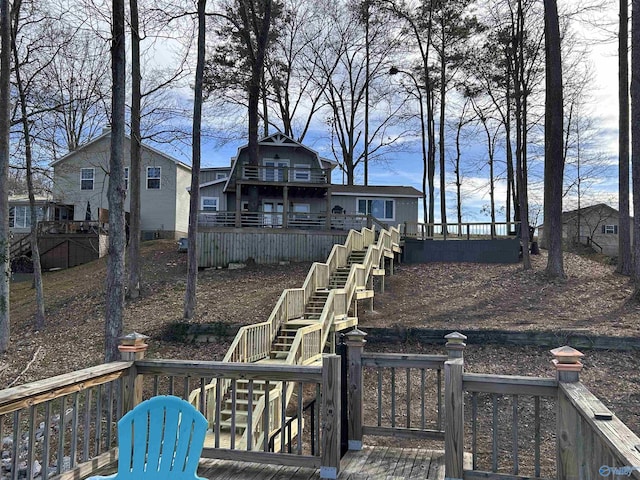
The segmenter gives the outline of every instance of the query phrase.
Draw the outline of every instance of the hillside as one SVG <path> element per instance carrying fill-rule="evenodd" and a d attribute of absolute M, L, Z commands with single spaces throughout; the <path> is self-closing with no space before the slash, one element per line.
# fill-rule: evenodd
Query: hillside
<path fill-rule="evenodd" d="M 576 330 L 592 334 L 630 336 L 640 334 L 640 311 L 624 302 L 632 290 L 628 279 L 614 273 L 613 268 L 567 253 L 565 262 L 568 280 L 550 284 L 543 276 L 545 256 L 534 257 L 534 272 L 522 272 L 521 265 L 434 264 L 418 265 L 399 265 L 393 277 L 387 277 L 385 294 L 376 293 L 374 314 L 359 308 L 361 328 L 366 330 L 368 326 L 416 326 L 451 329 L 497 328 L 513 330 Z M 32 332 L 33 293 L 29 283 L 12 283 L 12 337 L 10 351 L 0 357 L 0 381 L 3 386 L 22 383 L 100 363 L 103 355 L 103 328 L 105 258 L 70 270 L 47 273 L 44 278 L 48 317 L 46 329 Z M 156 241 L 143 244 L 144 268 L 143 297 L 127 304 L 124 332 L 138 331 L 150 336 L 148 357 L 218 360 L 222 358 L 229 343 L 187 345 L 170 341 L 165 334 L 167 326 L 181 319 L 185 283 L 186 255 L 177 252 L 175 241 Z M 252 323 L 266 319 L 283 289 L 302 286 L 310 264 L 252 266 L 239 270 L 206 269 L 199 274 L 197 322 Z M 640 380 L 634 371 L 640 357 L 638 352 L 587 351 L 583 376 L 584 382 L 636 431 L 640 433 Z M 466 353 L 469 371 L 507 374 L 554 375 L 546 349 L 527 347 L 520 348 L 490 345 L 470 346 Z M 436 347 L 417 345 L 371 345 L 367 348 L 375 349 L 435 352 Z"/>

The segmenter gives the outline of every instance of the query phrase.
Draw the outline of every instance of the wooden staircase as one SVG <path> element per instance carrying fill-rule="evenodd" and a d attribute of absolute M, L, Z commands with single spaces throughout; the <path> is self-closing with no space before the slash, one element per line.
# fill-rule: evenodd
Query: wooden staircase
<path fill-rule="evenodd" d="M 394 228 L 381 231 L 377 239 L 373 230 L 365 228 L 361 232 L 351 231 L 344 245 L 335 245 L 326 263 L 313 263 L 302 288 L 284 290 L 268 321 L 241 327 L 223 362 L 250 362 L 307 365 L 319 361 L 333 331 L 357 325 L 357 318 L 348 318 L 349 310 L 358 299 L 373 295 L 370 279 L 384 270 L 384 257 L 392 259 L 400 240 L 399 231 Z M 268 385 L 263 381 L 254 380 L 251 393 L 248 380 L 238 380 L 234 387 L 229 380 L 214 380 L 205 387 L 208 417 L 212 428 L 206 441 L 207 446 L 214 446 L 214 430 L 220 448 L 253 449 L 264 449 L 264 442 L 278 435 L 280 427 L 287 419 L 281 417 L 294 393 L 292 384 L 283 392 L 283 383 L 273 382 Z M 200 389 L 191 392 L 190 401 L 198 406 L 201 398 Z M 291 438 L 297 435 L 297 422 L 290 422 Z M 263 420 L 264 411 L 269 411 L 269 424 L 265 432 Z M 252 426 L 248 425 L 250 416 Z"/>
<path fill-rule="evenodd" d="M 328 288 L 316 290 L 311 297 L 305 306 L 304 314 L 302 318 L 288 321 L 281 327 L 276 338 L 273 342 L 270 354 L 271 359 L 285 360 L 288 356 L 295 337 L 299 328 L 309 325 L 319 321 L 326 304 L 330 291 L 334 289 L 341 289 L 345 287 L 352 265 L 357 264 L 362 264 L 366 255 L 366 250 L 358 250 L 353 252 L 349 255 L 346 266 L 337 268 L 330 278 Z"/>

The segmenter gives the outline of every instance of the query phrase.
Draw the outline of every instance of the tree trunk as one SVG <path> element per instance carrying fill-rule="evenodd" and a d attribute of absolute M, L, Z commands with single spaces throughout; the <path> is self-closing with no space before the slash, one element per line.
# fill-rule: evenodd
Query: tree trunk
<path fill-rule="evenodd" d="M 630 89 L 631 97 L 631 151 L 632 173 L 632 191 L 634 212 L 640 212 L 640 6 L 637 1 L 632 2 L 631 31 L 631 85 Z M 640 302 L 640 214 L 636 213 L 633 220 L 633 278 L 635 287 L 633 295 L 636 302 Z"/>
<path fill-rule="evenodd" d="M 556 0 L 544 0 L 545 20 L 546 83 L 545 100 L 545 158 L 544 181 L 544 234 L 548 243 L 548 260 L 546 270 L 547 275 L 553 278 L 564 278 L 562 243 L 562 190 L 564 165 L 563 146 L 563 105 L 561 51 L 559 25 Z"/>
<path fill-rule="evenodd" d="M 8 190 L 8 172 L 10 160 L 10 150 L 9 146 L 11 102 L 10 98 L 11 52 L 10 44 L 11 40 L 10 11 L 10 5 L 8 0 L 0 0 L 0 353 L 6 352 L 8 348 L 10 339 L 10 303 L 9 298 L 10 286 L 9 282 L 10 274 L 9 241 L 10 236 L 9 223 Z"/>
<path fill-rule="evenodd" d="M 627 0 L 620 0 L 619 63 L 619 233 L 619 247 L 617 271 L 624 275 L 630 275 L 632 271 L 629 207 L 629 119 L 628 40 L 628 5 Z"/>
<path fill-rule="evenodd" d="M 105 361 L 110 362 L 119 359 L 118 340 L 123 331 L 124 289 L 125 277 L 125 251 L 126 247 L 124 213 L 124 148 L 125 126 L 125 81 L 126 69 L 124 0 L 112 0 L 112 45 L 111 50 L 112 68 L 112 114 L 111 149 L 109 171 L 109 183 L 107 192 L 109 209 L 109 237 L 106 286 L 105 354 Z"/>
<path fill-rule="evenodd" d="M 198 30 L 197 61 L 194 92 L 194 106 L 192 140 L 192 170 L 188 241 L 188 268 L 184 307 L 184 320 L 190 320 L 195 316 L 197 282 L 198 264 L 197 243 L 199 199 L 199 181 L 201 157 L 201 132 L 205 52 L 206 14 L 206 0 L 198 0 Z"/>
<path fill-rule="evenodd" d="M 137 0 L 130 0 L 131 42 L 131 52 L 132 56 L 131 77 L 132 86 L 131 101 L 131 155 L 129 173 L 130 207 L 129 224 L 129 271 L 127 295 L 128 299 L 137 299 L 140 294 L 140 279 L 141 275 L 140 254 L 141 230 L 140 218 L 141 136 L 140 116 L 141 112 L 141 80 L 140 57 L 140 43 Z"/>
<path fill-rule="evenodd" d="M 441 221 L 444 235 L 446 235 L 446 225 L 447 221 L 446 206 L 446 183 L 445 160 L 445 116 L 446 94 L 446 64 L 445 41 L 445 22 L 443 13 L 440 20 L 441 28 L 442 44 L 440 78 L 440 104 L 439 127 L 439 158 L 440 180 L 440 199 Z"/>
<path fill-rule="evenodd" d="M 31 256 L 33 265 L 34 285 L 36 293 L 36 307 L 34 327 L 37 331 L 45 327 L 45 307 L 40 258 L 37 234 L 37 211 L 35 203 L 35 196 L 33 182 L 33 162 L 32 147 L 27 108 L 26 104 L 27 100 L 24 83 L 22 79 L 20 62 L 16 45 L 16 38 L 20 16 L 21 0 L 15 0 L 12 14 L 14 21 L 12 36 L 12 48 L 14 59 L 14 70 L 20 105 L 20 111 L 24 145 L 25 150 L 26 178 L 31 220 L 30 230 Z"/>

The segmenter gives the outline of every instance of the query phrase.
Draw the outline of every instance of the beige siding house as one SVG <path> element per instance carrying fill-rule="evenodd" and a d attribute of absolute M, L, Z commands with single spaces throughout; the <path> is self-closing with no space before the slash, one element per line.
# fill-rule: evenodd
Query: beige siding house
<path fill-rule="evenodd" d="M 188 228 L 189 196 L 188 189 L 191 177 L 190 167 L 153 148 L 143 145 L 141 156 L 141 227 L 143 239 L 158 238 L 178 238 L 186 235 Z M 110 132 L 106 133 L 51 164 L 54 172 L 53 195 L 57 205 L 54 220 L 94 221 L 103 220 L 97 216 L 100 210 L 108 211 L 108 201 L 107 196 L 109 173 Z M 129 191 L 129 179 L 130 137 L 125 139 L 125 184 Z M 129 212 L 129 198 L 125 199 L 125 211 Z"/>
<path fill-rule="evenodd" d="M 619 234 L 619 211 L 602 203 L 562 213 L 562 219 L 563 229 L 562 233 L 563 243 L 567 246 L 581 244 L 590 246 L 597 252 L 612 256 L 618 256 Z M 539 227 L 539 235 L 542 246 L 546 246 L 543 227 Z"/>

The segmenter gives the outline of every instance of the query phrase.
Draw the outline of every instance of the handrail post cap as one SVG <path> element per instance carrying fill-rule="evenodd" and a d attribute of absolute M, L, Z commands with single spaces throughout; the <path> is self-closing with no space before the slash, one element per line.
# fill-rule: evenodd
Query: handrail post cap
<path fill-rule="evenodd" d="M 356 327 L 353 327 L 355 328 L 348 332 L 344 335 L 349 339 L 356 340 L 360 339 L 363 341 L 368 334 L 365 332 L 361 330 Z"/>
<path fill-rule="evenodd" d="M 550 350 L 550 352 L 555 358 L 559 364 L 580 364 L 580 358 L 584 357 L 583 353 L 569 346 L 565 345 L 565 346 L 560 347 Z"/>
<path fill-rule="evenodd" d="M 465 341 L 467 340 L 467 336 L 459 332 L 456 331 L 448 334 L 444 337 L 447 341 L 446 346 L 448 348 L 456 348 L 460 346 L 464 348 L 466 345 Z"/>
<path fill-rule="evenodd" d="M 134 331 L 135 332 L 130 333 L 119 338 L 120 344 L 117 348 L 122 352 L 135 352 L 144 351 L 148 348 L 148 344 L 144 342 L 150 338 L 147 336 Z"/>

